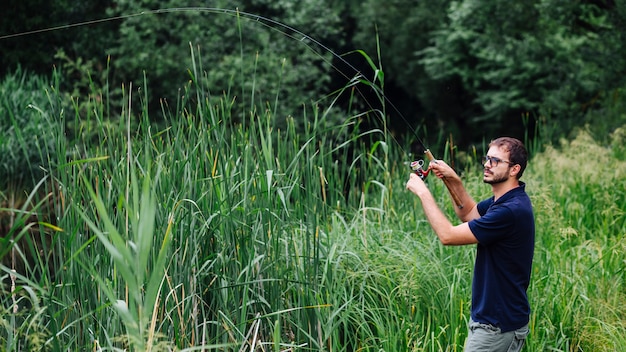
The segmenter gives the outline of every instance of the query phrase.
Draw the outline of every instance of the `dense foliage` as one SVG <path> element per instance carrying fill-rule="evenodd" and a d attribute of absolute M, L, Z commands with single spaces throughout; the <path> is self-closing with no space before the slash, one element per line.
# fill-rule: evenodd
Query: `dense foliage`
<path fill-rule="evenodd" d="M 0 190 L 5 191 L 9 189 L 16 190 L 29 189 L 43 177 L 50 170 L 51 162 L 54 158 L 56 136 L 51 134 L 51 124 L 59 124 L 48 116 L 50 104 L 46 89 L 48 82 L 40 77 L 18 69 L 16 72 L 6 76 L 0 83 L 0 125 L 2 132 L 0 139 Z"/>
<path fill-rule="evenodd" d="M 101 106 L 88 122 L 67 125 L 91 131 L 69 133 L 76 139 L 68 140 L 60 124 L 51 124 L 57 166 L 50 173 L 53 182 L 36 185 L 28 213 L 2 207 L 0 214 L 18 213 L 2 240 L 0 342 L 4 351 L 44 350 L 57 351 L 77 350 L 180 351 L 208 350 L 421 351 L 460 350 L 467 333 L 473 247 L 442 247 L 427 223 L 414 196 L 404 189 L 408 172 L 403 153 L 389 133 L 378 130 L 369 131 L 376 147 L 364 145 L 361 136 L 349 134 L 337 141 L 324 131 L 345 129 L 361 117 L 360 111 L 352 111 L 345 125 L 327 125 L 321 112 L 311 112 L 303 133 L 296 133 L 294 119 L 289 119 L 286 131 L 272 129 L 270 112 L 232 128 L 230 121 L 238 118 L 222 105 L 209 105 L 181 99 L 164 126 L 152 124 L 145 101 L 141 111 L 127 109 L 105 117 Z M 576 138 L 536 154 L 524 176 L 537 213 L 537 243 L 530 297 L 533 310 L 527 351 L 613 351 L 626 349 L 624 245 L 626 202 L 624 132 L 620 129 L 610 136 L 610 145 L 596 143 L 585 130 Z M 490 195 L 475 166 L 465 172 L 468 191 L 478 199 Z M 454 211 L 441 181 L 429 177 L 429 185 L 449 217 Z M 78 108 L 70 118 L 59 106 L 51 103 L 43 116 L 51 121 L 82 120 Z M 50 213 L 56 222 L 24 222 L 25 216 Z M 209 93 L 194 81 L 199 101 L 205 101 Z M 25 259 L 22 268 L 4 262 L 14 256 Z M 118 125 L 103 124 L 105 118 L 119 121 Z M 63 99 L 54 88 L 52 100 Z M 48 199 L 52 206 L 46 207 L 39 201 Z M 106 96 L 105 92 L 93 92 L 90 96 Z"/>
<path fill-rule="evenodd" d="M 360 33 L 371 33 L 373 23 L 378 24 L 384 61 L 388 77 L 424 107 L 424 120 L 435 118 L 448 127 L 462 144 L 484 134 L 488 136 L 501 133 L 520 134 L 524 114 L 528 113 L 548 124 L 557 126 L 557 133 L 566 135 L 571 128 L 584 122 L 588 110 L 601 109 L 607 104 L 599 104 L 625 85 L 626 61 L 622 53 L 626 38 L 626 3 L 622 1 L 564 1 L 560 0 L 490 1 L 448 1 L 432 3 L 404 1 L 380 2 L 373 0 L 364 3 L 364 9 L 371 9 L 369 16 L 361 17 Z M 355 38 L 356 45 L 372 51 L 374 43 L 365 34 Z M 620 125 L 619 121 L 614 121 L 614 128 Z"/>
<path fill-rule="evenodd" d="M 175 100 L 179 91 L 190 79 L 191 51 L 195 51 L 206 86 L 215 102 L 224 97 L 228 100 L 234 99 L 235 116 L 243 116 L 253 106 L 263 109 L 268 108 L 276 115 L 277 125 L 284 127 L 286 117 L 292 115 L 319 98 L 330 82 L 330 67 L 331 53 L 323 51 L 319 46 L 295 32 L 292 28 L 306 28 L 307 35 L 325 42 L 339 37 L 339 17 L 335 10 L 324 5 L 322 1 L 307 1 L 296 7 L 289 1 L 253 1 L 236 9 L 226 7 L 227 2 L 213 8 L 201 7 L 175 10 L 179 1 L 157 1 L 148 2 L 118 1 L 109 14 L 116 16 L 156 9 L 167 10 L 122 20 L 116 44 L 111 50 L 113 68 L 120 80 L 132 80 L 143 83 L 143 76 L 147 77 L 152 95 L 151 101 L 158 104 L 163 99 Z M 290 27 L 283 27 L 271 22 L 273 18 Z M 250 15 L 261 14 L 269 18 L 257 17 Z"/>
<path fill-rule="evenodd" d="M 567 135 L 572 127 L 591 121 L 588 115 L 609 105 L 614 94 L 624 94 L 626 61 L 621 48 L 626 47 L 626 0 L 602 1 L 525 0 L 514 3 L 502 0 L 417 2 L 404 0 L 380 1 L 352 1 L 312 0 L 299 2 L 297 7 L 290 1 L 245 0 L 234 5 L 231 1 L 203 2 L 106 0 L 77 6 L 58 0 L 41 5 L 38 1 L 28 0 L 14 4 L 15 12 L 4 11 L 0 23 L 0 35 L 10 35 L 59 26 L 56 30 L 0 38 L 2 75 L 20 64 L 31 71 L 48 74 L 54 65 L 60 68 L 71 62 L 80 64 L 67 85 L 90 81 L 111 85 L 111 105 L 119 109 L 122 85 L 143 86 L 146 79 L 151 89 L 148 98 L 155 119 L 161 112 L 160 104 L 174 101 L 189 79 L 190 51 L 194 48 L 214 101 L 223 96 L 234 101 L 235 116 L 243 116 L 252 105 L 273 111 L 276 125 L 285 127 L 285 116 L 296 116 L 303 105 L 331 104 L 321 99 L 361 71 L 371 80 L 374 74 L 361 56 L 348 54 L 361 48 L 374 57 L 378 51 L 385 72 L 391 128 L 405 132 L 408 124 L 453 134 L 462 148 L 481 141 L 483 137 L 504 133 L 522 137 L 527 124 L 549 125 L 557 137 Z M 368 88 L 360 88 L 366 98 L 361 104 L 371 103 Z M 345 110 L 348 103 L 360 103 L 352 99 L 339 99 Z M 621 124 L 622 118 L 608 123 L 614 128 Z M 255 80 L 245 79 L 254 74 Z"/>
<path fill-rule="evenodd" d="M 206 350 L 425 351 L 460 350 L 467 332 L 473 247 L 441 247 L 420 211 L 415 197 L 405 190 L 408 157 L 403 139 L 410 123 L 426 141 L 445 138 L 456 159 L 443 151 L 445 143 L 432 144 L 437 156 L 466 161 L 459 166 L 470 193 L 478 199 L 489 195 L 477 169 L 482 139 L 504 132 L 527 140 L 533 158 L 524 177 L 537 214 L 537 243 L 530 297 L 533 310 L 527 351 L 613 351 L 626 349 L 625 246 L 626 174 L 624 75 L 624 1 L 581 1 L 537 0 L 512 3 L 498 0 L 419 2 L 402 1 L 333 1 L 245 0 L 237 10 L 230 1 L 219 1 L 211 7 L 180 8 L 180 1 L 97 1 L 75 6 L 63 0 L 44 4 L 27 0 L 13 4 L 21 10 L 13 16 L 0 15 L 0 61 L 3 77 L 0 81 L 0 168 L 0 344 L 5 351 L 131 350 L 136 351 Z M 448 215 L 454 214 L 442 182 L 433 177 L 427 182 Z M 57 29 L 14 37 L 1 36 L 56 25 Z M 458 154 L 452 138 L 469 151 Z M 61 25 L 93 20 L 76 26 Z"/>

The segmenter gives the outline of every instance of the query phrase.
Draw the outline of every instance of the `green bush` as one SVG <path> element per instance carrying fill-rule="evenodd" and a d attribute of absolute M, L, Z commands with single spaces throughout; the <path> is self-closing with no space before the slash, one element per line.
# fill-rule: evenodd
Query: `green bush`
<path fill-rule="evenodd" d="M 49 101 L 47 94 L 49 85 L 46 79 L 18 69 L 4 78 L 0 84 L 0 129 L 2 133 L 0 137 L 0 190 L 7 190 L 10 184 L 14 187 L 27 187 L 35 184 L 51 167 L 51 163 L 55 158 L 55 150 L 56 136 L 52 134 L 56 122 L 52 121 L 49 115 Z"/>
<path fill-rule="evenodd" d="M 146 77 L 151 90 L 147 96 L 152 110 L 160 112 L 159 104 L 172 104 L 190 79 L 202 82 L 203 90 L 208 91 L 211 104 L 219 104 L 221 99 L 232 100 L 233 116 L 244 121 L 253 110 L 262 115 L 265 109 L 271 109 L 275 125 L 286 127 L 286 117 L 299 114 L 304 104 L 309 105 L 327 93 L 332 71 L 330 65 L 332 55 L 295 31 L 304 29 L 308 36 L 322 42 L 341 39 L 338 11 L 321 0 L 308 1 L 293 7 L 292 1 L 246 1 L 235 9 L 229 1 L 221 1 L 213 7 L 180 8 L 178 1 L 141 1 L 116 0 L 116 5 L 109 11 L 109 15 L 122 16 L 141 14 L 124 18 L 120 25 L 117 43 L 110 50 L 116 81 L 133 82 L 139 87 Z M 193 49 L 200 69 L 198 76 L 189 77 L 193 63 L 189 56 Z M 255 15 L 266 14 L 267 18 Z"/>

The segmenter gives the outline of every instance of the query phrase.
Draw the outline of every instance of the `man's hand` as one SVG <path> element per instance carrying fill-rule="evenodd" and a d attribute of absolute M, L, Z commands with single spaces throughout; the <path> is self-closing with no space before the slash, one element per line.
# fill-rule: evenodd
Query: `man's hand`
<path fill-rule="evenodd" d="M 417 174 L 411 172 L 409 180 L 407 181 L 406 188 L 418 196 L 425 193 L 425 192 L 428 193 L 429 191 L 425 183 Z"/>
<path fill-rule="evenodd" d="M 453 169 L 446 163 L 442 160 L 434 160 L 429 163 L 429 168 L 439 179 L 445 178 L 449 180 L 457 180 L 460 178 Z"/>

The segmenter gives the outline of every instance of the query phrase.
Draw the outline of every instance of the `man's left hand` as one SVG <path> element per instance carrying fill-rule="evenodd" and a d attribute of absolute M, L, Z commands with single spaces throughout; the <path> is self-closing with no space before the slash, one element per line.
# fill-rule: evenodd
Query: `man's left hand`
<path fill-rule="evenodd" d="M 409 180 L 407 181 L 406 188 L 418 196 L 423 193 L 425 192 L 429 192 L 429 191 L 425 183 L 417 174 L 411 172 Z"/>

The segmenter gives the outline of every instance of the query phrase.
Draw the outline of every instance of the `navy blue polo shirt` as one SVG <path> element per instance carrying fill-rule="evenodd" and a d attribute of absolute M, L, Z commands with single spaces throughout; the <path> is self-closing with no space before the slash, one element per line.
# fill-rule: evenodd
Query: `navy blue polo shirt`
<path fill-rule="evenodd" d="M 515 330 L 524 326 L 529 322 L 530 308 L 527 296 L 527 289 L 529 285 L 534 251 L 535 227 L 533 211 L 530 199 L 525 191 L 525 184 L 520 181 L 520 186 L 511 190 L 494 202 L 494 197 L 481 201 L 477 206 L 480 218 L 469 221 L 469 227 L 478 241 L 472 288 L 472 301 L 471 316 L 473 321 L 497 326 L 504 332 Z"/>

